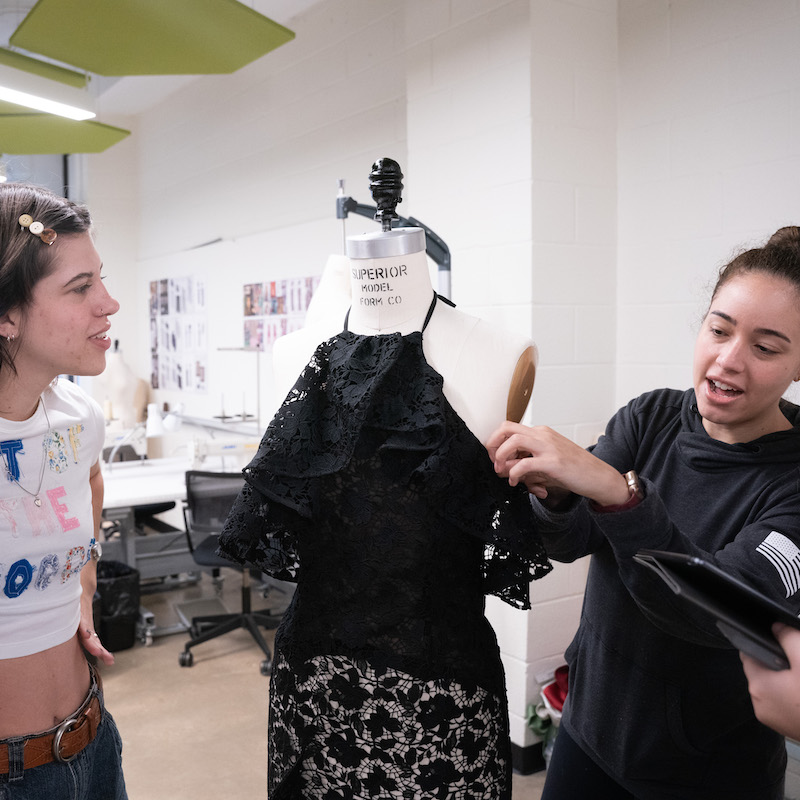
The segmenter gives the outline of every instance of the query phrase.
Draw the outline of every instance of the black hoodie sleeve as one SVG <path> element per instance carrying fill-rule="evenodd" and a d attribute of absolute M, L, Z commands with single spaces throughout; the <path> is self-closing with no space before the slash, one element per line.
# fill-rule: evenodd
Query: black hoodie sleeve
<path fill-rule="evenodd" d="M 594 512 L 587 503 L 585 512 L 609 544 L 618 567 L 619 577 L 643 614 L 664 631 L 685 640 L 709 646 L 730 647 L 711 616 L 679 599 L 652 570 L 632 560 L 640 548 L 658 549 L 700 556 L 763 592 L 795 614 L 800 613 L 800 433 L 796 429 L 768 436 L 748 445 L 732 446 L 708 438 L 698 420 L 691 419 L 693 393 L 685 394 L 679 426 L 667 422 L 662 403 L 654 404 L 652 394 L 636 401 L 616 416 L 609 435 L 599 442 L 594 453 L 620 468 L 620 454 L 629 452 L 631 434 L 640 442 L 634 464 L 645 487 L 645 500 L 630 510 L 613 513 Z M 615 427 L 625 428 L 620 449 Z"/>

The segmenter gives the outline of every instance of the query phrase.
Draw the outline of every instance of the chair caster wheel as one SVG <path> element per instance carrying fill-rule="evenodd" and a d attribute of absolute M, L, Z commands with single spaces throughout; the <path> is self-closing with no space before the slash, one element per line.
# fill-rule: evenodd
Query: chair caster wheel
<path fill-rule="evenodd" d="M 189 667 L 193 666 L 193 655 L 191 651 L 182 651 L 179 656 L 179 663 L 181 667 Z"/>
<path fill-rule="evenodd" d="M 261 674 L 265 676 L 269 676 L 271 672 L 272 663 L 270 659 L 266 659 L 260 662 L 260 670 Z"/>

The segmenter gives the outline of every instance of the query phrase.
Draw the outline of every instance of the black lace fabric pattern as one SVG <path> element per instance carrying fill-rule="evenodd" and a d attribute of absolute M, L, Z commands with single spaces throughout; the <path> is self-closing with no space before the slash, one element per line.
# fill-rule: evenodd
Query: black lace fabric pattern
<path fill-rule="evenodd" d="M 306 751 L 306 757 L 295 766 L 303 798 L 317 800 L 346 797 L 391 800 L 398 798 L 440 798 L 446 800 L 505 797 L 510 790 L 508 735 L 503 699 L 477 686 L 462 687 L 442 679 L 422 681 L 391 668 L 381 669 L 341 656 L 320 656 L 309 661 L 298 676 L 281 657 L 276 661 L 272 680 L 278 690 L 271 692 L 271 724 L 268 742 L 270 774 L 269 798 L 296 797 L 290 781 L 276 781 L 275 777 L 286 775 L 295 763 L 295 753 Z M 309 730 L 314 730 L 314 747 L 303 746 Z"/>
<path fill-rule="evenodd" d="M 479 703 L 485 714 L 481 724 L 504 732 L 488 748 L 502 760 L 508 748 L 504 676 L 495 635 L 484 615 L 485 594 L 493 594 L 519 609 L 529 609 L 529 583 L 552 570 L 534 526 L 527 491 L 496 476 L 486 450 L 452 408 L 442 392 L 443 378 L 425 362 L 421 333 L 363 336 L 344 331 L 319 346 L 264 434 L 259 452 L 245 471 L 246 484 L 229 517 L 220 540 L 220 551 L 234 560 L 251 563 L 277 578 L 298 582 L 295 596 L 276 634 L 276 666 L 302 677 L 320 657 L 344 657 L 350 670 L 366 664 L 373 676 L 392 670 L 414 682 L 436 681 L 455 697 L 473 697 L 478 688 L 495 699 Z M 330 751 L 330 729 L 343 730 L 340 723 L 321 724 L 319 707 L 296 712 L 295 684 L 274 675 L 271 685 L 270 741 L 291 741 L 291 752 L 270 758 L 271 797 L 299 797 L 322 747 Z M 411 727 L 424 728 L 425 713 L 420 704 L 402 702 Z M 386 738 L 375 739 L 367 759 L 386 766 Z M 462 722 L 460 733 L 449 731 L 444 738 L 452 747 L 475 730 L 475 722 Z M 365 705 L 392 694 L 384 685 L 373 684 Z M 327 790 L 344 792 L 330 796 L 361 796 L 336 782 L 331 770 Z M 453 783 L 453 795 L 410 793 L 413 797 L 459 796 Z M 394 797 L 408 797 L 409 786 L 399 785 Z M 483 796 L 506 797 L 505 788 Z"/>

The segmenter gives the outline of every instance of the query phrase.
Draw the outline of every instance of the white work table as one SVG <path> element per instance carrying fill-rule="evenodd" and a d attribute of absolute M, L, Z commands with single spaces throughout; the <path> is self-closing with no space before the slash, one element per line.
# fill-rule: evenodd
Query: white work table
<path fill-rule="evenodd" d="M 192 466 L 186 457 L 176 458 L 133 460 L 103 465 L 104 489 L 104 509 L 126 508 L 131 506 L 185 499 L 185 474 Z"/>
<path fill-rule="evenodd" d="M 195 567 L 183 529 L 158 530 L 143 536 L 136 530 L 135 513 L 138 507 L 173 502 L 179 507 L 186 495 L 184 474 L 192 466 L 186 457 L 118 462 L 103 465 L 104 488 L 103 517 L 118 526 L 119 537 L 103 543 L 105 557 L 121 561 L 138 570 L 142 579 L 163 577 L 193 570 Z"/>
<path fill-rule="evenodd" d="M 118 523 L 120 539 L 103 542 L 104 554 L 108 558 L 121 561 L 139 570 L 142 579 L 169 576 L 195 570 L 196 566 L 189 550 L 180 512 L 172 512 L 181 528 L 177 530 L 154 531 L 142 536 L 135 526 L 135 511 L 137 507 L 175 502 L 179 510 L 186 496 L 185 473 L 191 469 L 211 471 L 235 471 L 239 469 L 229 457 L 215 456 L 209 457 L 195 467 L 187 456 L 124 461 L 103 465 L 104 488 L 103 519 Z"/>

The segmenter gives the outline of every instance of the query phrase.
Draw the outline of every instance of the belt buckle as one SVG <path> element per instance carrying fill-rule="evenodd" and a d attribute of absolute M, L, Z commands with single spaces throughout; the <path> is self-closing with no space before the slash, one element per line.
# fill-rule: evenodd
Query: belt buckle
<path fill-rule="evenodd" d="M 60 746 L 63 735 L 69 731 L 73 725 L 77 724 L 79 718 L 73 717 L 64 721 L 58 728 L 55 733 L 53 741 L 52 750 L 54 759 L 58 762 L 64 764 L 68 763 L 78 756 L 78 752 L 69 757 L 63 757 L 60 753 Z"/>

